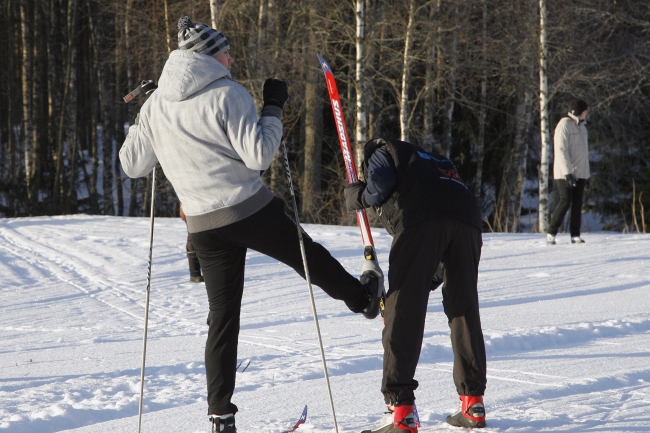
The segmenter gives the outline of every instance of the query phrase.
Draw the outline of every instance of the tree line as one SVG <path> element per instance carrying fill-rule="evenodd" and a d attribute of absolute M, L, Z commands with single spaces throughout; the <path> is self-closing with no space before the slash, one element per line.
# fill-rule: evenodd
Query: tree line
<path fill-rule="evenodd" d="M 345 209 L 341 191 L 346 181 L 333 118 L 316 53 L 324 56 L 335 71 L 348 128 L 359 161 L 362 144 L 372 137 L 385 136 L 409 141 L 453 159 L 461 176 L 480 201 L 488 230 L 519 231 L 523 215 L 539 213 L 532 229 L 543 229 L 548 212 L 548 187 L 552 185 L 552 131 L 573 98 L 580 97 L 589 102 L 590 157 L 593 177 L 584 206 L 606 217 L 610 229 L 644 231 L 650 208 L 650 151 L 647 134 L 650 124 L 650 4 L 645 0 L 401 0 L 283 0 L 2 0 L 0 56 L 3 63 L 0 73 L 0 215 L 7 217 L 80 213 L 139 216 L 149 213 L 151 177 L 129 180 L 121 171 L 118 154 L 128 123 L 132 122 L 144 98 L 127 105 L 121 98 L 145 79 L 157 81 L 169 53 L 177 47 L 177 20 L 184 15 L 217 28 L 227 36 L 234 59 L 233 77 L 250 91 L 261 109 L 262 83 L 270 76 L 288 81 L 291 98 L 283 113 L 285 140 L 290 150 L 301 214 L 306 222 L 348 224 L 355 220 Z M 178 200 L 161 171 L 156 184 L 156 215 L 177 216 Z M 263 179 L 277 195 L 288 197 L 280 151 Z"/>

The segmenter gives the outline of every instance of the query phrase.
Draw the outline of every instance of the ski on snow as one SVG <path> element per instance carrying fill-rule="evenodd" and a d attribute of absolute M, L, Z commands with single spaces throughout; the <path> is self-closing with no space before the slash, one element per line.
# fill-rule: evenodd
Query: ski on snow
<path fill-rule="evenodd" d="M 334 76 L 331 68 L 327 62 L 321 55 L 317 55 L 319 61 L 321 65 L 325 78 L 341 149 L 344 161 L 348 183 L 357 183 L 358 177 L 352 149 L 347 130 L 344 117 L 343 110 Z M 378 263 L 367 215 L 364 209 L 356 211 L 357 222 L 361 232 L 362 240 L 364 247 L 364 256 L 366 260 L 361 271 L 373 271 L 382 276 L 380 290 L 384 293 L 383 280 L 383 275 Z"/>
<path fill-rule="evenodd" d="M 296 431 L 300 426 L 306 422 L 308 408 L 306 404 L 301 415 L 299 419 L 291 429 L 283 431 L 282 433 L 291 433 Z"/>

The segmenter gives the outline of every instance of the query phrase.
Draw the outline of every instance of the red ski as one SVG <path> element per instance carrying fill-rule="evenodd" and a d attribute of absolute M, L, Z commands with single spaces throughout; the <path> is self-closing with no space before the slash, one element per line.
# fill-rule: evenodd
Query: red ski
<path fill-rule="evenodd" d="M 342 106 L 333 73 L 330 66 L 322 56 L 318 55 L 317 56 L 324 73 L 338 136 L 346 171 L 347 179 L 349 183 L 356 183 L 358 179 L 356 167 L 344 117 Z M 367 215 L 364 209 L 356 211 L 357 222 L 361 232 L 362 240 L 364 247 L 364 256 L 366 260 L 361 272 L 370 272 L 375 274 L 378 278 L 380 282 L 380 290 L 384 293 L 383 274 L 378 263 Z M 383 306 L 381 309 L 383 314 Z"/>

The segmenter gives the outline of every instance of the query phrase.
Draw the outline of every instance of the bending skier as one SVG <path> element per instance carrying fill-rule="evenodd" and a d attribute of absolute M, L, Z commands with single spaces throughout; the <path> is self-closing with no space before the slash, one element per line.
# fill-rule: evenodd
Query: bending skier
<path fill-rule="evenodd" d="M 144 104 L 120 151 L 120 157 L 125 173 L 132 178 L 146 176 L 159 161 L 182 203 L 188 228 L 203 272 L 209 301 L 208 332 L 205 354 L 209 410 L 214 432 L 236 432 L 234 415 L 238 408 L 231 401 L 235 385 L 237 349 L 246 252 L 250 248 L 283 262 L 305 277 L 296 225 L 285 212 L 284 203 L 260 182 L 260 171 L 268 168 L 281 142 L 282 134 L 281 114 L 288 97 L 286 82 L 268 78 L 263 89 L 264 106 L 259 117 L 252 96 L 231 78 L 230 70 L 233 60 L 229 53 L 229 43 L 223 34 L 201 23 L 193 23 L 189 17 L 182 17 L 178 24 L 179 49 L 172 52 L 163 69 L 158 88 Z M 377 277 L 362 275 L 364 284 L 346 272 L 327 250 L 305 234 L 304 241 L 312 282 L 334 299 L 343 300 L 349 309 L 368 318 L 375 318 L 379 310 L 379 291 Z"/>
<path fill-rule="evenodd" d="M 365 143 L 363 170 L 366 181 L 348 185 L 344 191 L 348 210 L 355 210 L 372 206 L 388 232 L 394 236 L 389 258 L 389 289 L 386 296 L 384 313 L 385 325 L 382 338 L 384 353 L 382 391 L 391 419 L 372 432 L 418 432 L 413 413 L 414 393 L 419 384 L 414 378 L 422 343 L 429 293 L 439 285 L 439 264 L 444 269 L 443 306 L 449 322 L 454 358 L 453 377 L 461 402 L 461 409 L 446 419 L 449 424 L 462 427 L 485 427 L 485 411 L 482 398 L 486 384 L 486 361 L 484 341 L 480 322 L 477 286 L 478 269 L 482 243 L 480 210 L 473 195 L 460 180 L 453 162 L 410 143 L 378 138 Z"/>

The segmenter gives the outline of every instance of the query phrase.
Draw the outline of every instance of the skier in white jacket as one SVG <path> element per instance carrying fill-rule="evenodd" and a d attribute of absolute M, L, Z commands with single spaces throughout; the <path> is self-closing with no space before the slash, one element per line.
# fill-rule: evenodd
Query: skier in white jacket
<path fill-rule="evenodd" d="M 202 268 L 209 300 L 208 333 L 205 352 L 209 415 L 213 423 L 213 431 L 236 432 L 234 416 L 238 409 L 231 401 L 235 384 L 240 309 L 243 290 L 246 250 L 250 248 L 283 262 L 305 277 L 295 222 L 285 212 L 284 203 L 260 182 L 261 171 L 267 169 L 280 145 L 282 137 L 282 110 L 288 98 L 287 85 L 282 81 L 268 78 L 263 89 L 264 106 L 259 115 L 251 95 L 231 78 L 230 69 L 233 62 L 228 42 L 223 34 L 201 23 L 193 23 L 189 17 L 179 19 L 179 49 L 172 52 L 164 67 L 156 90 L 144 104 L 120 151 L 120 159 L 125 173 L 132 178 L 146 176 L 159 161 L 182 203 L 188 228 Z M 372 319 L 378 315 L 380 295 L 376 278 L 363 275 L 364 284 L 352 276 L 322 247 L 305 234 L 304 239 L 311 280 L 333 298 L 343 300 L 350 310 Z"/>

